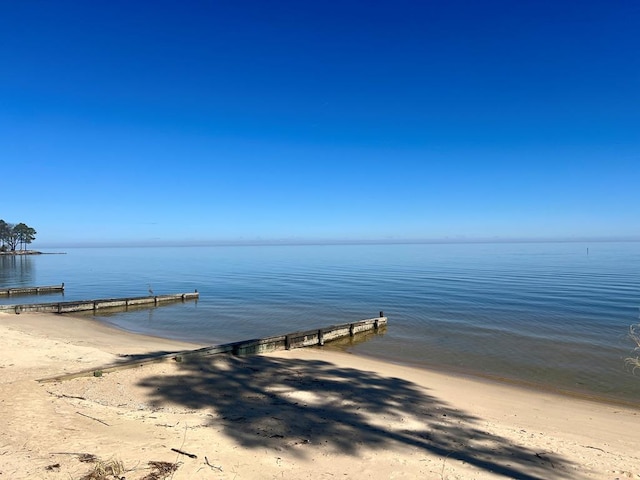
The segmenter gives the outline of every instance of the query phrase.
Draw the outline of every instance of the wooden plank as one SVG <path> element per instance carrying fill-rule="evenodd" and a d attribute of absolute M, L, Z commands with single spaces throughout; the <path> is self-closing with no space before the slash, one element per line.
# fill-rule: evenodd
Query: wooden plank
<path fill-rule="evenodd" d="M 101 376 L 102 374 L 124 369 L 134 368 L 153 363 L 157 363 L 171 360 L 179 362 L 188 361 L 188 359 L 223 354 L 230 354 L 239 356 L 256 354 L 292 348 L 301 348 L 316 345 L 322 345 L 327 342 L 350 336 L 350 330 L 357 330 L 357 333 L 377 331 L 379 327 L 387 324 L 387 317 L 380 317 L 349 324 L 337 325 L 328 327 L 283 335 L 248 340 L 190 350 L 174 352 L 130 361 L 124 361 L 95 368 L 86 369 L 73 373 L 40 379 L 37 381 L 42 383 L 62 381 L 85 376 Z M 327 333 L 332 335 L 329 341 L 327 338 Z M 357 329 L 350 328 L 357 325 Z"/>

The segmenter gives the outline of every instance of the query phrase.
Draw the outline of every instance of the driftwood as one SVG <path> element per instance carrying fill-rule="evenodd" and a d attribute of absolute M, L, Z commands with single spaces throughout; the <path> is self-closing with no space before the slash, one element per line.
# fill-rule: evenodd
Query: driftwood
<path fill-rule="evenodd" d="M 223 472 L 222 466 L 219 466 L 213 465 L 209 462 L 207 457 L 205 455 L 205 464 L 210 467 L 210 468 L 220 470 L 218 471 Z"/>
<path fill-rule="evenodd" d="M 197 459 L 197 455 L 189 453 L 179 449 L 173 448 L 171 448 L 171 450 L 182 455 L 184 455 L 194 459 Z"/>
<path fill-rule="evenodd" d="M 73 399 L 86 400 L 86 398 L 84 397 L 78 396 L 74 396 L 63 394 L 56 394 L 50 391 L 47 391 L 47 393 L 56 397 L 57 398 L 64 398 Z"/>
<path fill-rule="evenodd" d="M 80 412 L 75 412 L 80 415 L 98 422 L 103 424 L 106 426 L 110 426 L 110 425 L 103 421 L 97 418 L 84 414 Z"/>

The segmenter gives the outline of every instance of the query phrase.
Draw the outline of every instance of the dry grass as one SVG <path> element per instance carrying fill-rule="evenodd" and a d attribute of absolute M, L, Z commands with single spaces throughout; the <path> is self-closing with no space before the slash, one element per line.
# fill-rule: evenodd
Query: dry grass
<path fill-rule="evenodd" d="M 83 476 L 80 480 L 121 480 L 125 478 L 126 469 L 122 461 L 114 459 L 106 461 L 101 461 L 92 455 L 88 455 L 80 461 L 95 463 L 93 468 L 90 472 Z M 168 480 L 178 468 L 180 464 L 160 461 L 149 461 L 148 464 L 151 471 L 146 475 L 141 480 Z"/>
<path fill-rule="evenodd" d="M 123 477 L 126 470 L 123 463 L 120 460 L 113 459 L 105 461 L 96 460 L 93 470 L 81 478 L 81 480 L 119 480 Z"/>
<path fill-rule="evenodd" d="M 142 480 L 165 480 L 176 471 L 178 467 L 177 463 L 164 462 L 160 461 L 150 461 L 148 463 L 152 470 L 149 474 L 145 476 Z"/>
<path fill-rule="evenodd" d="M 640 324 L 635 324 L 630 326 L 629 331 L 629 336 L 636 345 L 634 351 L 637 355 L 640 350 Z M 636 355 L 636 357 L 629 357 L 625 359 L 625 363 L 627 366 L 635 374 L 636 369 L 640 369 L 640 356 Z"/>

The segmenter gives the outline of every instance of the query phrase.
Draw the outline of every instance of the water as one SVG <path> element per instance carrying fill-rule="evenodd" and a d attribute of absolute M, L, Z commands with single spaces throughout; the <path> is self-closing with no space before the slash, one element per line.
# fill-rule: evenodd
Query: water
<path fill-rule="evenodd" d="M 285 246 L 146 248 L 66 248 L 66 254 L 0 258 L 0 288 L 66 283 L 65 294 L 0 298 L 0 303 L 23 303 L 147 295 L 150 287 L 157 295 L 199 290 L 200 301 L 112 314 L 99 313 L 98 319 L 131 331 L 212 344 L 291 332 L 374 317 L 382 310 L 390 319 L 386 333 L 349 347 L 354 352 L 425 367 L 442 368 L 633 403 L 640 406 L 640 377 L 626 369 L 624 359 L 634 354 L 628 326 L 639 322 L 640 288 L 640 243 L 542 243 L 538 244 L 504 244 Z"/>

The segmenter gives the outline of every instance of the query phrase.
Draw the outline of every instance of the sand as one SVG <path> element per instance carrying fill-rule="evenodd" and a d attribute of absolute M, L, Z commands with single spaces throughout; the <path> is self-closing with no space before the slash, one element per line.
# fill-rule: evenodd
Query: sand
<path fill-rule="evenodd" d="M 325 348 L 309 348 L 251 357 L 210 357 L 182 363 L 171 361 L 61 382 L 42 383 L 35 380 L 85 369 L 152 352 L 171 352 L 199 346 L 125 333 L 86 319 L 49 314 L 0 314 L 2 353 L 0 360 L 0 479 L 81 479 L 99 465 L 122 465 L 126 471 L 118 475 L 128 480 L 161 478 L 186 479 L 388 479 L 394 478 L 473 479 L 521 478 L 614 479 L 640 478 L 640 410 L 519 388 L 503 384 L 377 361 Z M 158 469 L 173 464 L 177 467 L 171 475 Z"/>

